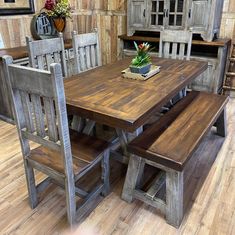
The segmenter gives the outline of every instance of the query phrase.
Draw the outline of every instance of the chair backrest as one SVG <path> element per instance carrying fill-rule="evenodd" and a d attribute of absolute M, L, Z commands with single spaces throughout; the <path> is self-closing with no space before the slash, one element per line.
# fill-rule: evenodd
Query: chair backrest
<path fill-rule="evenodd" d="M 160 34 L 159 55 L 159 57 L 177 59 L 184 60 L 182 59 L 190 60 L 191 49 L 192 39 L 192 33 L 191 31 L 173 30 L 162 30 Z"/>
<path fill-rule="evenodd" d="M 62 67 L 62 70 L 64 77 L 67 77 L 67 71 L 66 58 L 64 46 L 63 35 L 62 33 L 59 33 L 59 37 L 57 38 L 48 39 L 33 41 L 30 37 L 26 37 L 26 39 L 29 55 L 29 62 L 31 67 L 49 71 L 50 69 L 50 64 L 55 63 L 60 63 Z"/>
<path fill-rule="evenodd" d="M 8 56 L 3 57 L 5 71 L 7 76 L 7 82 L 10 89 L 14 112 L 15 119 L 20 139 L 23 154 L 26 158 L 30 152 L 29 140 L 30 140 L 48 148 L 59 151 L 64 157 L 64 162 L 70 167 L 72 162 L 71 148 L 68 125 L 63 79 L 61 68 L 61 65 L 54 63 L 50 65 L 50 72 L 33 68 L 12 64 L 12 57 Z"/>
<path fill-rule="evenodd" d="M 75 63 L 75 73 L 79 73 L 96 67 L 101 65 L 101 60 L 100 49 L 99 44 L 98 33 L 77 34 L 77 32 L 73 30 L 72 35 L 73 47 Z"/>

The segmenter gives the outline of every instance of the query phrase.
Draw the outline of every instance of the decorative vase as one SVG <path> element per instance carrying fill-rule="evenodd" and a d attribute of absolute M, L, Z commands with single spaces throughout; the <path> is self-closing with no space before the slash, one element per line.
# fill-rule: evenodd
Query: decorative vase
<path fill-rule="evenodd" d="M 66 18 L 64 17 L 52 17 L 52 19 L 54 26 L 58 33 L 59 32 L 63 32 L 65 28 L 66 24 Z"/>
<path fill-rule="evenodd" d="M 132 73 L 145 74 L 149 72 L 151 67 L 151 63 L 144 65 L 140 67 L 135 66 L 131 65 L 129 66 L 130 70 Z"/>

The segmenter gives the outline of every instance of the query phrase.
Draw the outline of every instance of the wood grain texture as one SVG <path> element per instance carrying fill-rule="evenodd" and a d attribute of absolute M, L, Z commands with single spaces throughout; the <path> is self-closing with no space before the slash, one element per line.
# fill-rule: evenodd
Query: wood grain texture
<path fill-rule="evenodd" d="M 109 185 L 109 154 L 108 144 L 104 141 L 82 134 L 78 135 L 72 131 L 72 136 L 73 144 L 71 144 L 68 123 L 65 97 L 62 70 L 60 64 L 54 63 L 50 65 L 50 72 L 22 66 L 12 65 L 12 57 L 4 57 L 4 62 L 8 77 L 7 77 L 11 92 L 15 116 L 15 119 L 21 145 L 30 202 L 31 207 L 34 208 L 38 205 L 38 193 L 43 187 L 49 183 L 48 179 L 37 185 L 35 181 L 34 168 L 42 172 L 59 184 L 65 188 L 66 199 L 67 217 L 70 227 L 74 224 L 77 218 L 77 213 L 81 211 L 84 213 L 78 215 L 79 220 L 83 214 L 88 212 L 87 208 L 91 201 L 103 191 L 104 195 L 108 195 Z M 97 164 L 101 164 L 106 166 L 102 168 L 102 183 L 94 187 L 90 193 L 86 192 L 85 197 L 81 205 L 77 209 L 75 194 L 83 191 L 75 188 L 75 182 L 82 177 Z M 45 118 L 50 116 L 54 116 L 54 128 L 46 128 Z M 31 151 L 29 140 L 41 145 L 41 146 Z M 43 99 L 52 99 L 44 110 Z M 58 141 L 55 135 L 55 129 L 58 130 Z M 53 134 L 48 134 L 47 130 L 53 132 Z M 39 84 L 35 83 L 35 79 L 39 81 Z M 19 83 L 22 77 L 23 82 Z M 25 102 L 26 95 L 28 102 Z M 34 125 L 36 130 L 33 133 Z M 30 121 L 26 120 L 30 116 Z M 48 108 L 48 105 L 53 106 Z M 28 105 L 29 107 L 23 108 Z M 44 113 L 49 112 L 49 114 Z"/>
<path fill-rule="evenodd" d="M 65 81 L 65 89 L 68 112 L 72 114 L 76 114 L 83 117 L 91 119 L 97 122 L 126 130 L 132 132 L 139 127 L 144 124 L 153 113 L 158 110 L 183 88 L 207 68 L 207 64 L 202 62 L 197 62 L 173 60 L 158 58 L 154 58 L 153 63 L 161 66 L 161 72 L 150 79 L 144 81 L 129 80 L 121 77 L 121 71 L 128 67 L 130 63 L 130 59 L 125 59 L 109 65 L 103 66 L 75 76 Z"/>
<path fill-rule="evenodd" d="M 71 7 L 74 9 L 72 15 L 72 20 L 67 19 L 66 26 L 64 34 L 66 39 L 71 39 L 71 32 L 75 30 L 79 33 L 89 33 L 97 27 L 100 37 L 102 56 L 102 65 L 116 60 L 119 53 L 119 41 L 117 36 L 126 33 L 126 0 L 115 0 L 111 1 L 103 0 L 92 0 L 84 1 L 70 0 Z M 0 17 L 0 34 L 2 35 L 5 48 L 17 47 L 26 45 L 25 36 L 31 36 L 30 29 L 30 23 L 33 16 L 31 15 L 24 15 L 22 16 L 14 16 Z M 35 5 L 36 12 L 40 11 L 44 5 L 45 1 L 43 0 L 36 0 Z"/>
<path fill-rule="evenodd" d="M 75 9 L 72 17 L 73 21 L 68 20 L 65 32 L 66 38 L 71 38 L 71 33 L 74 29 L 80 33 L 91 32 L 92 29 L 97 28 L 101 34 L 100 38 L 102 55 L 102 63 L 104 64 L 115 61 L 120 52 L 120 40 L 117 39 L 116 35 L 126 34 L 126 7 L 127 1 L 125 0 L 120 1 L 116 0 L 111 1 L 99 0 L 80 1 L 70 0 L 71 6 Z M 31 15 L 24 15 L 22 16 L 5 16 L 0 17 L 0 33 L 2 36 L 6 48 L 22 46 L 26 45 L 25 36 L 30 36 L 30 24 L 32 17 Z M 220 30 L 220 37 L 235 38 L 235 3 L 231 0 L 224 0 L 222 20 Z M 36 6 L 35 6 L 37 13 L 43 6 L 44 0 L 39 0 L 35 2 Z"/>
<path fill-rule="evenodd" d="M 165 166 L 179 171 L 183 170 L 186 163 L 195 151 L 202 139 L 219 117 L 228 101 L 228 97 L 201 92 L 192 92 L 171 109 L 171 110 L 152 126 L 130 143 L 128 147 L 131 152 L 137 155 L 145 157 L 150 160 L 161 164 Z"/>
<path fill-rule="evenodd" d="M 85 135 L 81 133 L 78 134 L 77 132 L 70 130 L 71 147 L 73 159 L 73 169 L 74 175 L 76 175 L 87 167 L 91 164 L 96 160 L 97 156 L 101 155 L 108 147 L 108 143 L 104 141 Z M 43 147 L 38 147 L 31 151 L 30 159 L 31 159 L 58 171 L 63 174 L 64 173 L 64 169 L 62 160 L 58 151 L 51 150 L 47 148 Z"/>
<path fill-rule="evenodd" d="M 187 183 L 189 191 L 194 191 L 193 196 L 189 201 L 189 204 L 193 204 L 190 211 L 186 213 L 185 217 L 180 228 L 176 229 L 166 223 L 165 219 L 153 208 L 142 203 L 136 200 L 131 204 L 127 203 L 121 199 L 121 192 L 123 185 L 123 178 L 119 179 L 121 169 L 117 162 L 112 162 L 111 166 L 111 191 L 110 195 L 100 202 L 99 206 L 86 218 L 84 222 L 77 227 L 78 233 L 83 229 L 92 229 L 93 233 L 102 235 L 117 234 L 139 235 L 143 234 L 148 235 L 159 234 L 178 235 L 176 234 L 189 235 L 196 235 L 201 234 L 205 235 L 220 234 L 233 235 L 235 232 L 235 190 L 234 171 L 235 157 L 234 152 L 235 141 L 234 137 L 235 125 L 235 100 L 231 98 L 227 106 L 228 126 L 228 135 L 224 142 L 220 151 L 218 151 L 221 145 L 221 137 L 214 135 L 208 135 L 197 152 L 197 160 L 190 167 L 193 171 L 191 180 Z M 43 199 L 39 204 L 37 208 L 33 210 L 28 206 L 28 198 L 21 153 L 17 132 L 15 127 L 0 120 L 0 179 L 0 196 L 0 214 L 1 218 L 0 225 L 1 234 L 39 234 L 56 235 L 61 234 L 69 228 L 66 220 L 65 199 L 63 191 L 60 187 L 50 186 L 45 193 L 41 195 L 40 200 Z M 212 161 L 208 160 L 208 153 L 217 157 L 208 175 L 206 172 Z M 81 184 L 88 188 L 87 180 L 91 185 L 96 178 L 93 173 Z M 40 173 L 36 171 L 36 178 L 37 182 L 42 181 L 45 177 Z M 35 143 L 31 146 L 36 147 Z"/>

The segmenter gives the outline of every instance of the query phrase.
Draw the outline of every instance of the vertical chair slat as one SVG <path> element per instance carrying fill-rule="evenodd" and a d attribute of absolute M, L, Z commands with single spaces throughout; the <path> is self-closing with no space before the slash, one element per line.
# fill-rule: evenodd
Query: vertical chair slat
<path fill-rule="evenodd" d="M 53 54 L 54 58 L 54 62 L 56 63 L 60 63 L 60 54 L 58 52 L 54 52 Z"/>
<path fill-rule="evenodd" d="M 38 55 L 40 56 L 37 56 L 38 68 L 39 69 L 44 70 L 44 59 L 42 55 Z"/>
<path fill-rule="evenodd" d="M 177 48 L 178 44 L 177 43 L 173 43 L 172 50 L 172 59 L 176 59 L 177 57 Z"/>
<path fill-rule="evenodd" d="M 91 66 L 93 67 L 97 66 L 96 60 L 96 56 L 95 47 L 94 45 L 91 45 Z"/>
<path fill-rule="evenodd" d="M 53 60 L 51 54 L 46 54 L 45 59 L 46 57 L 46 61 L 47 67 L 46 65 L 47 69 L 48 70 L 49 70 L 51 62 L 52 64 L 53 62 Z"/>
<path fill-rule="evenodd" d="M 82 48 L 79 48 L 79 52 L 80 60 L 81 71 L 82 71 L 86 70 L 85 61 L 85 54 L 84 47 L 80 47 Z"/>
<path fill-rule="evenodd" d="M 181 43 L 180 44 L 179 57 L 179 59 L 182 59 L 180 60 L 184 59 L 185 48 L 185 44 Z"/>
<path fill-rule="evenodd" d="M 44 116 L 42 110 L 41 99 L 39 95 L 31 94 L 31 98 L 33 106 L 34 116 L 35 114 L 36 130 L 38 135 L 42 137 L 45 137 L 45 129 Z"/>
<path fill-rule="evenodd" d="M 164 56 L 165 58 L 169 58 L 170 44 L 169 42 L 165 42 L 164 47 Z"/>
<path fill-rule="evenodd" d="M 87 69 L 90 69 L 91 67 L 91 61 L 90 50 L 90 46 L 86 46 L 85 49 L 85 53 L 86 63 Z"/>
<path fill-rule="evenodd" d="M 22 103 L 22 107 L 24 112 L 26 124 L 27 130 L 32 133 L 35 131 L 34 123 L 33 119 L 33 115 L 32 104 L 30 101 L 29 94 L 23 91 L 19 91 L 21 97 Z"/>
<path fill-rule="evenodd" d="M 48 98 L 44 97 L 43 100 L 45 112 L 46 117 L 47 121 L 48 133 L 49 139 L 55 142 L 58 141 L 58 132 L 57 128 L 56 121 L 55 109 L 53 99 Z"/>

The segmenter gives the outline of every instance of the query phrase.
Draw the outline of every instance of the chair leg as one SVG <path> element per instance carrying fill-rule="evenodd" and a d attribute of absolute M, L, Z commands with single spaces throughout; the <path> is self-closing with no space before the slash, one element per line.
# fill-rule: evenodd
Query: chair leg
<path fill-rule="evenodd" d="M 110 190 L 110 184 L 109 180 L 110 174 L 110 166 L 109 162 L 110 152 L 111 151 L 107 150 L 104 153 L 104 154 L 103 158 L 101 162 L 102 166 L 102 179 L 104 186 L 102 193 L 103 196 L 107 196 L 109 194 Z"/>
<path fill-rule="evenodd" d="M 35 182 L 34 170 L 33 169 L 30 165 L 27 160 L 24 160 L 24 164 L 26 177 L 28 191 L 30 204 L 31 208 L 34 209 L 38 204 L 37 190 Z"/>
<path fill-rule="evenodd" d="M 227 125 L 226 120 L 227 122 L 226 117 L 226 110 L 224 109 L 220 115 L 216 122 L 217 132 L 218 135 L 224 137 L 226 137 L 227 133 Z"/>
<path fill-rule="evenodd" d="M 69 178 L 66 177 L 65 180 L 65 186 L 66 198 L 67 214 L 67 218 L 69 223 L 71 227 L 75 224 L 76 210 L 75 192 L 75 187 L 73 177 Z"/>
<path fill-rule="evenodd" d="M 173 171 L 172 170 L 166 172 L 166 218 L 167 222 L 175 227 L 179 227 L 183 218 L 183 172 Z"/>
<path fill-rule="evenodd" d="M 128 166 L 127 172 L 123 189 L 122 194 L 122 199 L 128 202 L 132 202 L 133 198 L 133 191 L 135 190 L 136 186 L 140 180 L 141 174 L 143 173 L 144 163 L 143 159 L 135 155 L 130 155 L 130 158 Z"/>

